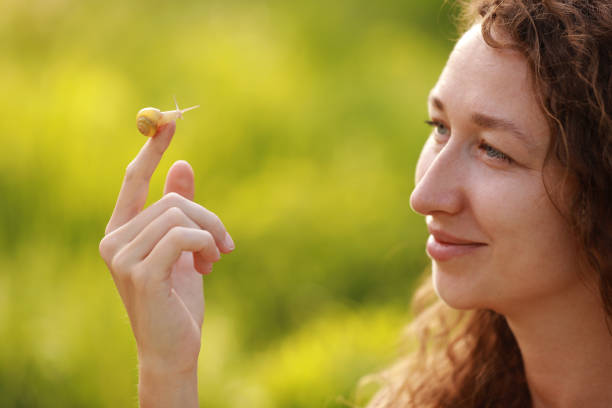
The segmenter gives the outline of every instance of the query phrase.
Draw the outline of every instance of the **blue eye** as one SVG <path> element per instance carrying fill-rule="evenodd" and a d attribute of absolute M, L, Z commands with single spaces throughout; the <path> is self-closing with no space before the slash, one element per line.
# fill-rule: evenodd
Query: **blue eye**
<path fill-rule="evenodd" d="M 502 152 L 485 143 L 484 141 L 481 141 L 478 147 L 489 157 L 492 158 L 505 161 L 509 163 L 513 163 L 513 159 L 508 156 Z"/>
<path fill-rule="evenodd" d="M 450 129 L 449 129 L 442 123 L 438 121 L 433 121 L 427 120 L 424 122 L 430 126 L 437 128 L 436 129 L 436 133 L 440 135 L 441 136 L 446 136 L 450 133 Z"/>

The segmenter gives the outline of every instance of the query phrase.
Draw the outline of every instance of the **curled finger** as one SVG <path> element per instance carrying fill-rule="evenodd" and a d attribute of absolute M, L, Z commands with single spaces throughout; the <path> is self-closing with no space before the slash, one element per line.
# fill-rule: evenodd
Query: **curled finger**
<path fill-rule="evenodd" d="M 217 262 L 220 258 L 220 253 L 211 234 L 207 231 L 199 229 L 180 227 L 174 227 L 167 232 L 158 242 L 147 257 L 143 261 L 146 270 L 150 271 L 151 279 L 155 279 L 161 281 L 169 278 L 173 265 L 180 258 L 182 251 L 188 251 L 193 252 L 206 262 Z"/>

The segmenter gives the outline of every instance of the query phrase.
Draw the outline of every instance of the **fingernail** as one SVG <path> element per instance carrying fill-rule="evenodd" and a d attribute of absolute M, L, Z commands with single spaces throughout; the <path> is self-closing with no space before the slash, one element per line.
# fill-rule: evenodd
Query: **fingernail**
<path fill-rule="evenodd" d="M 230 235 L 226 232 L 225 238 L 224 241 L 224 245 L 227 249 L 231 251 L 235 249 L 235 245 Z"/>

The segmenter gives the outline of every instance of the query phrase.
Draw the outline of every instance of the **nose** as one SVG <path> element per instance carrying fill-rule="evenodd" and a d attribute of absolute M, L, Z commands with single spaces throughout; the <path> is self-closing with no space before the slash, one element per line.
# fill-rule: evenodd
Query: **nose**
<path fill-rule="evenodd" d="M 464 192 L 466 173 L 465 165 L 462 164 L 460 146 L 452 144 L 452 138 L 439 152 L 435 152 L 430 143 L 426 143 L 418 162 L 416 175 L 416 184 L 410 198 L 410 205 L 414 211 L 423 215 L 431 215 L 443 213 L 448 214 L 456 214 L 460 212 L 464 205 L 465 196 Z"/>

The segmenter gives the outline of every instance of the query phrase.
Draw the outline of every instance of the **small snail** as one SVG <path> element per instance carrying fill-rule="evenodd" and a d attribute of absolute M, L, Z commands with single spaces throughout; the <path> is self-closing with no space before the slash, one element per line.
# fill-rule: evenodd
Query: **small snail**
<path fill-rule="evenodd" d="M 168 123 L 182 117 L 183 113 L 196 108 L 200 105 L 193 106 L 185 109 L 180 110 L 175 98 L 175 101 L 176 110 L 162 112 L 158 108 L 149 107 L 141 109 L 137 114 L 137 128 L 142 134 L 148 137 L 154 136 L 161 125 Z"/>

